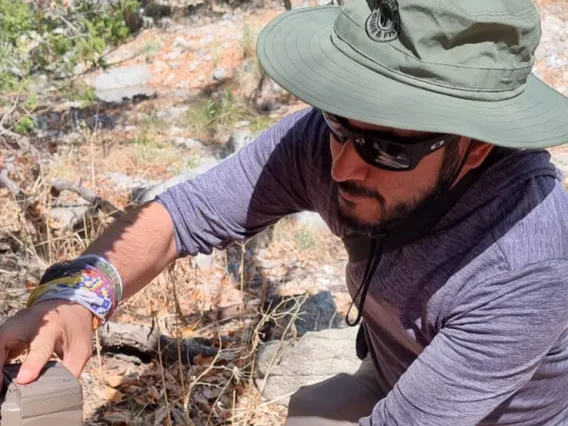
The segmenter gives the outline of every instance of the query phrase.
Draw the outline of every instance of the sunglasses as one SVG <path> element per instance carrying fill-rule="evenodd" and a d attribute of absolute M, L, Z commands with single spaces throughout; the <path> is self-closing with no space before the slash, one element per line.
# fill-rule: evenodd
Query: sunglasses
<path fill-rule="evenodd" d="M 321 112 L 334 138 L 342 145 L 351 140 L 359 156 L 368 164 L 383 169 L 397 171 L 409 171 L 415 168 L 424 157 L 451 143 L 459 140 L 461 136 L 449 134 L 435 134 L 420 138 L 399 138 L 389 133 L 377 131 L 366 131 L 352 127 L 345 118 L 334 115 L 327 112 Z"/>

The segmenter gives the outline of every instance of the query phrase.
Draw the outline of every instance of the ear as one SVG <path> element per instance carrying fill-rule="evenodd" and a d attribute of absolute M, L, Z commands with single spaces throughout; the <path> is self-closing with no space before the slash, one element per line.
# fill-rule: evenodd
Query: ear
<path fill-rule="evenodd" d="M 470 171 L 480 166 L 491 151 L 494 145 L 488 143 L 475 140 L 469 139 L 464 138 L 460 143 L 460 155 L 464 156 L 469 146 L 470 146 L 468 157 L 457 180 L 459 180 L 466 174 Z"/>

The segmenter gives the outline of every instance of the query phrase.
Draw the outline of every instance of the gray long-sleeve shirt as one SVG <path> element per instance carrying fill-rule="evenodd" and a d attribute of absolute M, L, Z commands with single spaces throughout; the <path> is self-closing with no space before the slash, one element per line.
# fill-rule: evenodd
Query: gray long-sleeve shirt
<path fill-rule="evenodd" d="M 368 333 L 368 343 L 385 396 L 360 424 L 377 426 L 568 425 L 568 198 L 546 151 L 517 151 L 496 162 L 474 183 L 429 234 L 401 248 L 385 253 L 372 281 L 363 314 Z M 179 256 L 211 252 L 213 247 L 221 249 L 233 241 L 249 237 L 288 214 L 304 210 L 318 211 L 334 233 L 346 241 L 354 237 L 337 216 L 330 173 L 329 133 L 318 111 L 307 109 L 289 116 L 260 136 L 256 141 L 196 179 L 175 186 L 157 198 L 172 215 Z M 347 266 L 347 284 L 352 297 L 360 285 L 367 260 L 351 250 L 352 244 L 346 244 L 350 260 Z"/>

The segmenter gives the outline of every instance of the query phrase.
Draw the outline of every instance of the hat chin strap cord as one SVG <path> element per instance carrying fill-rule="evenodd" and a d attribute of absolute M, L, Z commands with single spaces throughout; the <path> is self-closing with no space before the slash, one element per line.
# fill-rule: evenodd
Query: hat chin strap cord
<path fill-rule="evenodd" d="M 349 307 L 346 317 L 346 321 L 349 326 L 355 326 L 359 324 L 362 318 L 363 308 L 372 279 L 372 277 L 379 265 L 382 257 L 383 251 L 386 245 L 386 241 L 389 235 L 388 232 L 397 226 L 393 226 L 386 230 L 370 233 L 372 240 L 369 255 L 362 282 L 357 291 Z M 458 166 L 450 178 L 442 187 L 437 196 L 424 206 L 417 212 L 418 216 L 422 212 L 432 206 L 453 189 L 457 183 L 457 180 L 464 167 L 471 152 L 472 146 L 472 141 L 470 140 L 466 151 Z M 353 322 L 350 318 L 350 314 L 355 302 L 360 294 L 360 305 L 358 309 L 357 316 Z M 416 215 L 412 214 L 403 221 L 405 223 L 415 218 Z M 404 245 L 405 241 L 398 241 L 400 246 Z M 395 244 L 391 244 L 393 248 L 397 246 L 396 242 Z"/>

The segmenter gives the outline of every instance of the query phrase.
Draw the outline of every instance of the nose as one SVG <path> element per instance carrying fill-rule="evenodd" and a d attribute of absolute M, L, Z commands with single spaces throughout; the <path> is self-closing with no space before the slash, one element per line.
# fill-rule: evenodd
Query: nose
<path fill-rule="evenodd" d="M 352 180 L 364 181 L 368 175 L 371 166 L 364 162 L 356 151 L 353 144 L 350 140 L 343 144 L 340 144 L 333 140 L 332 142 L 332 154 L 333 160 L 331 173 L 332 177 L 336 182 L 340 182 Z"/>

